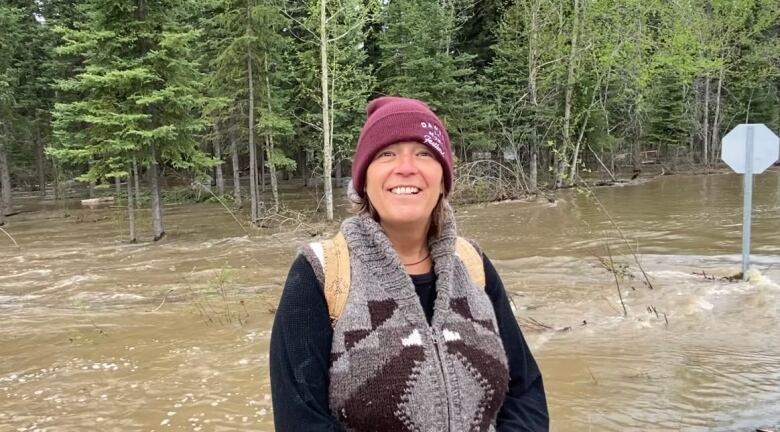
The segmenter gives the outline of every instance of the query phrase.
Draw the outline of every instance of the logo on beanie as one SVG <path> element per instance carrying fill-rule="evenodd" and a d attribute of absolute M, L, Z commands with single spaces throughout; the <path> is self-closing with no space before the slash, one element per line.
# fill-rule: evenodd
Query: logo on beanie
<path fill-rule="evenodd" d="M 431 122 L 426 122 L 424 121 L 419 124 L 424 129 L 423 136 L 424 145 L 425 144 L 437 150 L 440 154 L 440 155 L 444 156 L 444 143 L 443 134 L 439 127 Z"/>

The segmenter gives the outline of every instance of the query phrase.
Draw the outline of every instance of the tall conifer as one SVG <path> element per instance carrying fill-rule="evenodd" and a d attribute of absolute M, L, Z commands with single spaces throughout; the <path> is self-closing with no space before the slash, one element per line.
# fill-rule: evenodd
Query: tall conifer
<path fill-rule="evenodd" d="M 84 69 L 77 75 L 60 83 L 59 88 L 66 92 L 78 92 L 85 95 L 81 100 L 56 104 L 54 115 L 58 145 L 50 151 L 59 160 L 89 163 L 89 171 L 81 177 L 85 180 L 127 176 L 133 157 L 148 168 L 152 199 L 153 239 L 158 240 L 164 236 L 159 181 L 160 171 L 169 165 L 174 168 L 199 169 L 209 165 L 211 161 L 198 147 L 194 135 L 205 126 L 200 116 L 205 102 L 201 76 L 191 50 L 198 33 L 185 23 L 187 4 L 185 0 L 152 1 L 140 0 L 92 0 L 86 4 L 87 22 L 77 30 L 61 29 L 66 44 L 58 49 L 61 54 L 76 54 L 84 57 Z"/>

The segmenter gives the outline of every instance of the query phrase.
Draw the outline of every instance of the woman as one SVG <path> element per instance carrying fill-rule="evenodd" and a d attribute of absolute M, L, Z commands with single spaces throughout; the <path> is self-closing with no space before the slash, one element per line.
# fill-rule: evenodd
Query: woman
<path fill-rule="evenodd" d="M 351 277 L 345 306 L 335 322 L 331 322 L 323 289 L 323 269 L 312 247 L 304 247 L 292 266 L 278 308 L 271 336 L 270 365 L 276 431 L 548 431 L 548 415 L 541 374 L 516 322 L 501 281 L 490 261 L 483 255 L 485 286 L 476 286 L 454 248 L 457 236 L 453 214 L 446 200 L 453 182 L 452 153 L 449 138 L 441 120 L 422 102 L 408 98 L 384 97 L 371 101 L 353 162 L 353 184 L 360 214 L 343 222 L 340 230 L 347 243 Z"/>

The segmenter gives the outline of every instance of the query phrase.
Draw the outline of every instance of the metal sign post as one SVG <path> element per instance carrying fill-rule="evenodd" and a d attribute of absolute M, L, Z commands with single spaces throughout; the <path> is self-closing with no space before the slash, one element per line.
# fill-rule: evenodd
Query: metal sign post
<path fill-rule="evenodd" d="M 728 164 L 735 172 L 744 174 L 742 261 L 742 272 L 743 280 L 747 280 L 747 272 L 749 268 L 749 262 L 751 231 L 753 175 L 761 173 L 780 158 L 780 139 L 768 128 L 763 124 L 740 124 L 730 131 L 722 140 L 722 160 Z"/>
<path fill-rule="evenodd" d="M 743 228 L 742 251 L 742 270 L 743 280 L 747 280 L 747 272 L 749 268 L 749 262 L 752 216 L 752 196 L 753 174 L 753 167 L 754 127 L 749 125 L 746 132 L 745 155 L 745 170 L 743 178 Z"/>

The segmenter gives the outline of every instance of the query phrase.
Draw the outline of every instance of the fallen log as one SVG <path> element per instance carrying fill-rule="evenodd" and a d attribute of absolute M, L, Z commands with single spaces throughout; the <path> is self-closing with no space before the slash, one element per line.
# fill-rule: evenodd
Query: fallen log
<path fill-rule="evenodd" d="M 86 199 L 81 200 L 81 205 L 85 207 L 92 207 L 90 208 L 109 205 L 112 205 L 114 202 L 114 197 L 113 196 L 109 197 L 105 197 Z"/>

